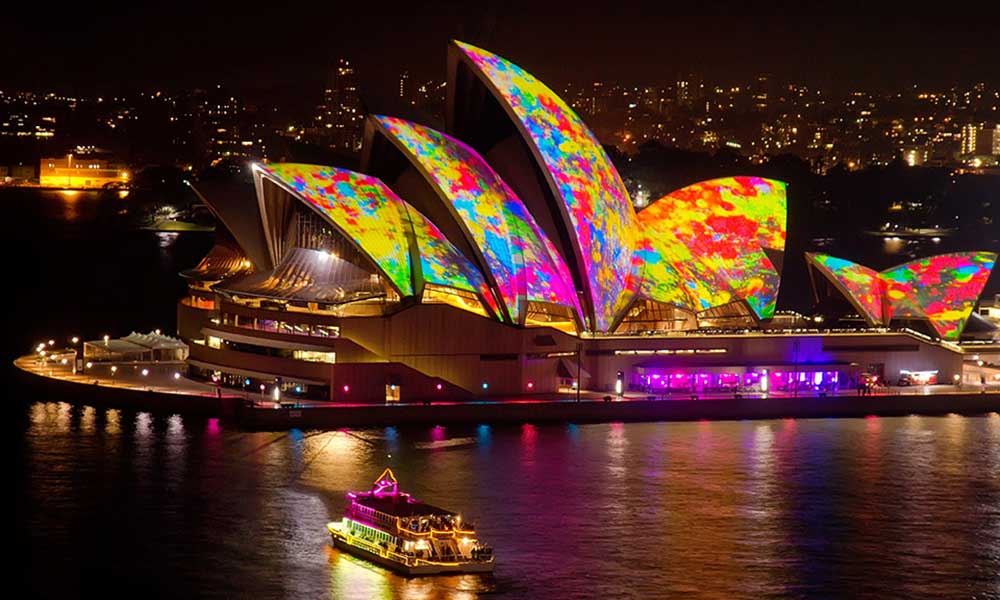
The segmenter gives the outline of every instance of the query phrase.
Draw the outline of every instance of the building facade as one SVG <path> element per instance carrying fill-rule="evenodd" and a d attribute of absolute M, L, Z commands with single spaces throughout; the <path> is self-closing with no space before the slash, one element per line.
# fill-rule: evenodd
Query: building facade
<path fill-rule="evenodd" d="M 71 188 L 101 188 L 109 184 L 126 184 L 129 180 L 129 173 L 124 165 L 113 162 L 107 159 L 88 155 L 79 155 L 69 154 L 63 157 L 40 159 L 39 176 L 40 185 L 48 187 Z"/>

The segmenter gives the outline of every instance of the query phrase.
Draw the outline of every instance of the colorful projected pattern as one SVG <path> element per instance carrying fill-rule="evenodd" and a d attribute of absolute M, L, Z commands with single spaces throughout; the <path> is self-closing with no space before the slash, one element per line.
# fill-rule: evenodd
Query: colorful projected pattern
<path fill-rule="evenodd" d="M 500 313 L 482 275 L 475 266 L 452 245 L 438 228 L 425 216 L 410 205 L 404 203 L 408 221 L 412 228 L 420 263 L 420 273 L 424 282 L 458 289 L 480 294 L 495 316 Z"/>
<path fill-rule="evenodd" d="M 869 322 L 875 324 L 884 324 L 883 305 L 883 284 L 879 273 L 867 267 L 851 261 L 822 254 L 808 254 L 807 258 L 820 268 L 822 273 L 837 284 L 847 294 L 848 298 L 857 309 L 865 314 Z"/>
<path fill-rule="evenodd" d="M 786 234 L 786 187 L 782 182 L 754 177 L 736 177 L 704 181 L 678 190 L 652 203 L 637 215 L 642 233 L 636 250 L 645 265 L 638 291 L 650 299 L 700 311 L 743 299 L 760 319 L 773 317 L 781 277 L 763 249 L 784 250 Z"/>
<path fill-rule="evenodd" d="M 902 317 L 926 317 L 940 336 L 945 339 L 958 339 L 995 264 L 997 255 L 989 252 L 966 252 L 940 255 L 912 261 L 882 272 L 881 276 L 885 284 L 890 307 L 889 318 Z"/>
<path fill-rule="evenodd" d="M 627 294 L 626 281 L 629 276 L 636 232 L 635 213 L 621 179 L 598 141 L 577 115 L 550 89 L 529 73 L 500 57 L 474 46 L 456 42 L 460 49 L 499 94 L 501 102 L 516 119 L 523 133 L 544 164 L 557 198 L 562 200 L 577 245 L 575 249 L 584 270 L 586 290 L 594 306 L 596 331 L 605 331 L 610 327 L 623 294 Z"/>
<path fill-rule="evenodd" d="M 580 311 L 568 269 L 560 256 L 552 250 L 543 233 L 521 200 L 475 150 L 446 134 L 398 118 L 378 116 L 374 119 L 404 151 L 445 201 L 449 203 L 473 244 L 479 249 L 492 275 L 495 286 L 513 321 L 519 323 L 523 321 L 525 300 L 566 305 Z"/>
<path fill-rule="evenodd" d="M 820 254 L 807 256 L 827 276 L 839 284 L 853 302 L 862 305 L 871 320 L 879 324 L 887 324 L 894 318 L 926 318 L 941 338 L 953 340 L 959 337 L 972 310 L 988 279 L 998 256 L 989 252 L 965 252 L 934 256 L 909 262 L 878 273 L 857 263 Z M 884 315 L 882 311 L 883 302 L 887 309 Z"/>
<path fill-rule="evenodd" d="M 325 215 L 372 259 L 403 296 L 413 295 L 406 231 L 407 227 L 402 218 L 403 201 L 377 178 L 344 169 L 293 163 L 256 165 L 261 171 L 290 188 Z"/>

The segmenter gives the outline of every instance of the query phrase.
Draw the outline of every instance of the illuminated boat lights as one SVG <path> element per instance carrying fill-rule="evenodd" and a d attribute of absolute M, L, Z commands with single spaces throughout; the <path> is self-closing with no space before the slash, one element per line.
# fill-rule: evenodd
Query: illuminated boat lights
<path fill-rule="evenodd" d="M 341 520 L 328 523 L 327 528 L 336 547 L 394 570 L 410 575 L 427 575 L 443 573 L 463 573 L 492 572 L 495 560 L 491 547 L 480 544 L 474 527 L 458 514 L 424 503 L 399 490 L 397 481 L 391 469 L 386 468 L 368 492 L 348 492 L 347 497 L 350 503 Z"/>

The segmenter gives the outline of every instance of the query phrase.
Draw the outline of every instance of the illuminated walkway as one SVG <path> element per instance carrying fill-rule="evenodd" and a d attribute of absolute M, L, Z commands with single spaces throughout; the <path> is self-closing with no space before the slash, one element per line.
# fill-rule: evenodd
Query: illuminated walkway
<path fill-rule="evenodd" d="M 187 367 L 183 362 L 129 363 L 96 363 L 90 368 L 78 373 L 73 373 L 71 364 L 61 364 L 60 362 L 41 359 L 36 355 L 26 355 L 14 361 L 15 366 L 24 371 L 40 376 L 74 383 L 121 389 L 207 397 L 216 396 L 217 392 L 214 385 L 193 381 L 182 376 Z M 222 397 L 233 397 L 238 395 L 223 389 Z"/>
<path fill-rule="evenodd" d="M 26 355 L 14 361 L 15 366 L 24 371 L 40 376 L 74 383 L 113 388 L 205 397 L 241 398 L 252 402 L 259 407 L 275 407 L 270 397 L 191 380 L 183 376 L 187 366 L 182 362 L 135 363 L 94 363 L 92 367 L 80 373 L 73 373 L 71 364 L 62 364 L 58 361 L 44 360 L 35 355 Z M 906 395 L 934 395 L 980 393 L 981 386 L 927 385 L 926 386 L 880 387 L 864 397 L 882 397 Z M 614 402 L 627 401 L 733 400 L 735 395 L 730 392 L 675 392 L 670 394 L 629 391 L 619 400 L 611 395 Z M 433 401 L 434 405 L 502 403 L 564 403 L 577 401 L 574 393 L 528 394 L 516 397 L 490 398 L 467 401 Z M 302 408 L 330 406 L 368 406 L 379 403 L 357 403 L 327 402 L 286 397 L 282 400 Z M 792 392 L 771 392 L 767 398 L 817 398 L 816 391 L 800 391 L 797 395 Z M 605 392 L 582 390 L 580 400 L 584 402 L 602 402 L 609 394 Z M 859 397 L 856 389 L 843 389 L 833 393 L 827 393 L 826 397 Z M 739 395 L 745 399 L 762 398 L 760 392 L 746 392 Z M 1000 392 L 1000 386 L 988 386 L 987 392 Z M 423 402 L 407 403 L 402 403 L 419 405 Z"/>

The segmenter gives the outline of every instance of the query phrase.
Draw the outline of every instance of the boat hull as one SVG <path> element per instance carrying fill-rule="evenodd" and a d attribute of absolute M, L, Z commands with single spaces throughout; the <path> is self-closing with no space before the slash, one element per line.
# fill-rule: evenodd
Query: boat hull
<path fill-rule="evenodd" d="M 358 557 L 380 565 L 407 576 L 421 576 L 447 574 L 491 573 L 494 569 L 495 559 L 487 561 L 448 563 L 423 563 L 415 565 L 409 565 L 381 555 L 366 548 L 354 545 L 341 536 L 331 530 L 332 543 L 335 547 Z"/>

